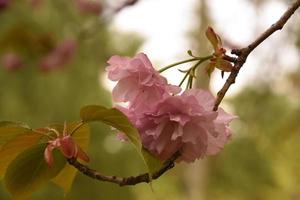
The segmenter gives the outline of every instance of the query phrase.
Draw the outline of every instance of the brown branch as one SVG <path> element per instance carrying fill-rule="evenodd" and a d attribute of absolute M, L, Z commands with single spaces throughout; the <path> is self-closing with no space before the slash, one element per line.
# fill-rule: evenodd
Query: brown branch
<path fill-rule="evenodd" d="M 223 99 L 226 93 L 232 84 L 234 84 L 237 76 L 240 70 L 243 66 L 246 61 L 247 58 L 252 51 L 270 36 L 275 32 L 282 29 L 283 27 L 298 8 L 299 8 L 300 4 L 300 0 L 296 0 L 285 12 L 280 18 L 277 22 L 276 22 L 264 32 L 254 41 L 246 47 L 241 49 L 236 49 L 232 50 L 232 54 L 234 54 L 238 56 L 235 63 L 234 67 L 225 83 L 220 91 L 218 92 L 217 97 L 213 110 L 215 111 L 217 110 L 219 105 Z"/>
<path fill-rule="evenodd" d="M 158 178 L 170 169 L 174 167 L 175 165 L 174 163 L 176 160 L 180 155 L 180 151 L 177 151 L 171 158 L 166 161 L 160 169 L 151 175 L 151 179 L 150 179 L 149 173 L 139 174 L 141 175 L 135 176 L 126 177 L 110 176 L 104 175 L 95 170 L 91 169 L 87 166 L 79 162 L 74 158 L 68 159 L 68 163 L 73 166 L 79 171 L 87 176 L 92 177 L 90 178 L 96 179 L 100 181 L 104 181 L 118 184 L 120 186 L 131 185 L 135 185 L 142 182 L 149 183 L 153 178 L 153 180 Z"/>
<path fill-rule="evenodd" d="M 138 1 L 139 0 L 125 0 L 124 2 L 115 9 L 115 13 L 117 13 L 124 9 L 124 8 L 135 5 Z"/>

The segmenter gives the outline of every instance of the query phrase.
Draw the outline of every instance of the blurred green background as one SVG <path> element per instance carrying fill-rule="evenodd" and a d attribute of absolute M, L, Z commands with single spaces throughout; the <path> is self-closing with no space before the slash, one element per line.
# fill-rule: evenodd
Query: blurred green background
<path fill-rule="evenodd" d="M 21 121 L 35 127 L 46 125 L 50 123 L 79 120 L 79 108 L 89 104 L 99 104 L 111 106 L 110 92 L 104 88 L 101 79 L 104 75 L 105 62 L 113 54 L 133 56 L 143 42 L 138 34 L 120 32 L 109 27 L 110 20 L 105 21 L 97 15 L 104 8 L 95 4 L 84 4 L 83 0 L 72 1 L 62 0 L 0 0 L 0 120 Z M 85 199 L 126 200 L 150 200 L 154 199 L 191 200 L 282 200 L 286 199 L 295 200 L 300 199 L 300 68 L 298 64 L 293 72 L 285 73 L 283 78 L 279 79 L 264 78 L 269 72 L 262 72 L 254 83 L 249 84 L 234 96 L 228 98 L 227 104 L 239 118 L 232 126 L 234 135 L 231 141 L 219 155 L 195 163 L 191 165 L 181 164 L 153 183 L 154 192 L 145 183 L 132 187 L 120 187 L 114 184 L 97 182 L 80 174 L 77 175 L 70 194 L 64 197 L 62 189 L 51 183 L 33 195 L 32 200 L 62 199 L 81 200 Z M 88 151 L 92 161 L 90 166 L 107 174 L 120 175 L 133 175 L 144 171 L 142 163 L 131 146 L 118 142 L 109 127 L 94 125 L 92 129 L 91 143 Z M 205 0 L 199 0 L 199 6 L 195 11 L 201 20 L 191 29 L 191 33 L 188 37 L 195 52 L 206 53 L 206 39 L 198 34 L 203 33 L 208 24 L 214 24 Z M 288 38 L 298 50 L 299 60 L 300 42 L 299 13 L 290 23 L 297 26 L 283 30 L 289 33 Z M 208 87 L 209 82 L 205 75 L 199 73 L 199 87 Z M 9 195 L 1 184 L 0 189 L 0 200 L 10 200 Z M 265 0 L 249 2 L 258 8 Z M 272 65 L 272 61 L 265 59 L 266 65 Z M 280 85 L 279 89 L 273 85 Z"/>

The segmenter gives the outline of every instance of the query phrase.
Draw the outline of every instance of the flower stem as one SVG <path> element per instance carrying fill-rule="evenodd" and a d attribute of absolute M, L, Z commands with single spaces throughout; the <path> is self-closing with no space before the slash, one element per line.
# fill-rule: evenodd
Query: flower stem
<path fill-rule="evenodd" d="M 160 73 L 164 72 L 164 71 L 173 67 L 179 65 L 190 62 L 198 61 L 202 61 L 202 62 L 207 60 L 213 57 L 212 56 L 211 54 L 210 56 L 202 57 L 196 57 L 189 59 L 174 63 L 160 69 L 159 72 Z"/>
<path fill-rule="evenodd" d="M 193 59 L 189 59 L 174 63 L 160 69 L 159 72 L 160 73 L 161 73 L 166 70 L 178 65 L 186 63 L 196 61 L 200 59 L 196 58 L 191 58 Z"/>
<path fill-rule="evenodd" d="M 73 130 L 68 134 L 72 136 L 72 135 L 85 124 L 83 121 L 81 121 L 76 125 L 77 126 L 73 128 Z"/>
<path fill-rule="evenodd" d="M 187 85 L 186 89 L 190 89 L 192 88 L 193 80 L 193 79 L 195 75 L 195 71 L 197 68 L 199 66 L 204 62 L 209 59 L 213 57 L 214 56 L 209 56 L 205 57 L 201 58 L 203 59 L 198 60 L 198 62 L 190 68 L 187 70 L 185 75 L 181 81 L 179 85 L 180 88 L 184 82 L 187 78 L 189 76 Z"/>
<path fill-rule="evenodd" d="M 188 76 L 189 74 L 190 68 L 187 73 L 185 75 L 181 81 L 179 85 L 180 88 Z"/>

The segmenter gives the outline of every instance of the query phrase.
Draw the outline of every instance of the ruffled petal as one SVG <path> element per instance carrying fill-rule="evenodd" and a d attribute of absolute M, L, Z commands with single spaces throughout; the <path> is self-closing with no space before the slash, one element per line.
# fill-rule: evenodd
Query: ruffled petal
<path fill-rule="evenodd" d="M 113 100 L 117 102 L 124 102 L 133 101 L 136 97 L 138 94 L 138 88 L 139 86 L 134 78 L 125 78 L 127 79 L 123 79 L 117 83 L 112 92 Z"/>

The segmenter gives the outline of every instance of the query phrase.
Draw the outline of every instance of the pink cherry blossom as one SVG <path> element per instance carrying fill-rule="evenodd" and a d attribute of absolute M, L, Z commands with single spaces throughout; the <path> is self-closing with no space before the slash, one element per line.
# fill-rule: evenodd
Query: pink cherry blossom
<path fill-rule="evenodd" d="M 66 39 L 57 45 L 58 46 L 45 57 L 41 60 L 40 65 L 41 69 L 45 71 L 49 71 L 60 68 L 65 65 L 69 63 L 72 60 L 75 53 L 76 48 L 77 44 L 75 40 L 70 39 Z"/>
<path fill-rule="evenodd" d="M 9 5 L 11 1 L 9 0 L 0 0 L 0 11 L 6 9 Z"/>
<path fill-rule="evenodd" d="M 23 67 L 23 62 L 20 56 L 15 53 L 5 53 L 7 54 L 3 55 L 2 59 L 2 63 L 5 68 L 10 71 L 14 71 L 19 69 Z"/>
<path fill-rule="evenodd" d="M 156 102 L 158 102 L 165 97 L 180 92 L 180 88 L 179 87 L 168 84 L 166 79 L 157 72 L 153 67 L 150 61 L 146 55 L 142 53 L 140 53 L 133 58 L 123 57 L 115 55 L 111 57 L 108 61 L 109 66 L 106 69 L 108 73 L 108 78 L 113 81 L 119 81 L 112 91 L 113 99 L 118 102 L 129 102 L 129 107 L 137 112 L 149 110 L 153 107 Z"/>
<path fill-rule="evenodd" d="M 99 1 L 83 0 L 75 0 L 75 2 L 79 10 L 82 12 L 93 14 L 99 15 L 99 13 L 100 15 L 103 8 L 102 7 L 102 3 Z"/>
<path fill-rule="evenodd" d="M 165 160 L 171 157 L 175 152 L 179 150 L 181 151 L 181 155 L 178 161 L 192 162 L 206 155 L 213 155 L 219 152 L 227 142 L 231 134 L 228 124 L 236 117 L 226 113 L 221 107 L 218 111 L 212 111 L 215 99 L 211 93 L 207 91 L 197 89 L 193 89 L 187 91 L 180 95 L 167 97 L 162 101 L 159 102 L 151 112 L 143 113 L 142 117 L 136 117 L 134 112 L 125 109 L 121 109 L 129 118 L 134 125 L 138 128 L 142 141 L 144 147 L 148 149 L 152 153 L 162 160 Z"/>
<path fill-rule="evenodd" d="M 58 133 L 55 129 L 50 129 L 55 132 L 57 134 L 57 138 L 52 139 L 48 141 L 48 144 L 44 152 L 44 157 L 47 164 L 51 167 L 53 166 L 54 162 L 53 154 L 52 153 L 54 149 L 59 149 L 63 155 L 67 158 L 77 158 L 77 157 L 83 160 L 84 161 L 89 162 L 89 158 L 87 154 L 77 145 L 71 136 L 72 135 L 67 134 L 66 129 L 66 124 L 65 122 L 64 129 L 64 130 L 62 134 Z"/>

